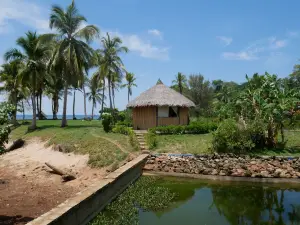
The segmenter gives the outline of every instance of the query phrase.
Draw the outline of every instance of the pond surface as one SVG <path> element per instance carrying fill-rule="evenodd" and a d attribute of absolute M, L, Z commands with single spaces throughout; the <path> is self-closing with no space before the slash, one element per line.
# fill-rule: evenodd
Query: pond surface
<path fill-rule="evenodd" d="M 161 178 L 157 180 L 156 185 L 166 187 L 178 194 L 169 206 L 162 211 L 147 211 L 139 210 L 139 224 L 143 225 L 230 225 L 263 224 L 300 224 L 300 185 L 289 186 L 280 184 L 272 185 L 257 183 L 218 182 L 181 179 L 167 178 Z"/>

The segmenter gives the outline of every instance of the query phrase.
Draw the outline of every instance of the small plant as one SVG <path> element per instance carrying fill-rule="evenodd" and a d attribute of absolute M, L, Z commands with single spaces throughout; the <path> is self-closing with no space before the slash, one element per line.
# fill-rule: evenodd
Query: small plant
<path fill-rule="evenodd" d="M 132 129 L 126 126 L 122 125 L 115 125 L 112 130 L 112 132 L 116 133 L 125 134 L 123 135 L 128 135 L 129 133 Z"/>
<path fill-rule="evenodd" d="M 110 132 L 112 129 L 112 119 L 113 119 L 111 114 L 107 113 L 103 113 L 102 116 L 102 122 L 103 128 L 105 132 Z"/>
<path fill-rule="evenodd" d="M 5 149 L 4 144 L 8 142 L 9 135 L 11 131 L 10 127 L 8 124 L 11 117 L 13 113 L 14 113 L 16 109 L 13 105 L 6 102 L 0 104 L 0 153 L 2 153 Z"/>
<path fill-rule="evenodd" d="M 131 128 L 128 134 L 129 138 L 129 141 L 131 145 L 136 151 L 140 150 L 140 148 L 139 143 L 135 134 L 133 130 Z"/>
<path fill-rule="evenodd" d="M 149 130 L 145 137 L 146 143 L 150 150 L 153 149 L 155 149 L 157 146 L 157 141 L 156 134 L 153 130 Z"/>

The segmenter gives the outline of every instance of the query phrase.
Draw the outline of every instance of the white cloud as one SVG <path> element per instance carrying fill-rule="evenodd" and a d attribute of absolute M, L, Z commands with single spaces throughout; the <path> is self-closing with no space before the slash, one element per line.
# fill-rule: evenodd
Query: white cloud
<path fill-rule="evenodd" d="M 246 51 L 242 51 L 240 52 L 226 52 L 222 53 L 222 57 L 225 59 L 230 60 L 247 60 L 245 61 L 253 60 L 257 59 L 257 57 L 251 53 Z"/>
<path fill-rule="evenodd" d="M 117 36 L 121 38 L 125 46 L 128 47 L 131 52 L 135 52 L 141 56 L 141 57 L 154 59 L 161 60 L 169 60 L 169 47 L 165 47 L 157 46 L 154 45 L 150 42 L 135 34 L 125 34 L 118 32 L 108 32 L 114 36 Z"/>
<path fill-rule="evenodd" d="M 150 34 L 157 37 L 162 38 L 162 34 L 163 36 L 162 32 L 156 29 L 150 29 L 149 31 L 148 29 L 148 34 Z"/>
<path fill-rule="evenodd" d="M 31 28 L 35 29 L 39 32 L 48 32 L 49 30 L 48 14 L 40 7 L 38 5 L 29 2 L 25 0 L 0 0 L 0 33 L 13 31 L 13 26 L 11 25 L 11 21 L 14 21 L 30 27 Z"/>
<path fill-rule="evenodd" d="M 263 53 L 266 53 L 271 51 L 280 49 L 286 46 L 288 42 L 288 40 L 282 39 L 278 39 L 275 37 L 268 37 L 270 38 L 266 38 L 255 41 L 248 46 L 244 49 L 240 51 L 236 52 L 223 52 L 221 55 L 222 58 L 229 60 L 245 60 L 247 61 L 259 59 Z"/>
<path fill-rule="evenodd" d="M 231 37 L 222 36 L 218 36 L 216 37 L 225 47 L 231 44 L 233 40 Z"/>
<path fill-rule="evenodd" d="M 298 31 L 288 31 L 287 34 L 288 37 L 293 38 L 299 37 L 300 32 Z"/>

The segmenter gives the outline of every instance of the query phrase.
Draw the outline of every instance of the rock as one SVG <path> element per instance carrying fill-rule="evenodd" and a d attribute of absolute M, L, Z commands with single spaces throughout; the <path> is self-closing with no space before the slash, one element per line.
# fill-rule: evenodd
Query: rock
<path fill-rule="evenodd" d="M 256 165 L 258 163 L 255 161 L 251 161 L 250 164 L 252 165 Z"/>
<path fill-rule="evenodd" d="M 270 175 L 268 171 L 262 171 L 259 173 L 263 176 L 261 177 L 266 177 L 266 178 L 270 177 Z"/>
<path fill-rule="evenodd" d="M 218 175 L 220 173 L 215 169 L 214 169 L 211 174 L 212 175 Z"/>
<path fill-rule="evenodd" d="M 152 153 L 148 150 L 143 150 L 142 149 L 141 154 L 149 154 Z"/>
<path fill-rule="evenodd" d="M 167 167 L 165 167 L 164 170 L 164 172 L 169 172 L 171 170 Z"/>
<path fill-rule="evenodd" d="M 221 170 L 219 173 L 220 176 L 226 176 L 226 175 L 225 171 Z"/>

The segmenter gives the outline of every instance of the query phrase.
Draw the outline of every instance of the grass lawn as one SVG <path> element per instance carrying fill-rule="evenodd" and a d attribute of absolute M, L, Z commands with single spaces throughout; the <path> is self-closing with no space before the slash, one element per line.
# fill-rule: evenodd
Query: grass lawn
<path fill-rule="evenodd" d="M 211 142 L 213 137 L 211 133 L 209 134 L 204 134 L 192 135 L 188 134 L 180 135 L 157 135 L 157 147 L 151 151 L 159 153 L 189 153 L 196 154 L 211 153 L 211 146 L 212 148 Z M 300 156 L 300 132 L 294 131 L 285 131 L 285 136 L 287 143 L 284 149 L 266 150 L 254 153 L 261 155 L 269 155 L 296 156 Z"/>
<path fill-rule="evenodd" d="M 38 137 L 47 142 L 48 145 L 56 144 L 60 144 L 64 146 L 67 152 L 72 152 L 80 154 L 89 154 L 89 164 L 94 167 L 104 167 L 123 160 L 127 157 L 129 153 L 134 151 L 130 144 L 127 136 L 121 134 L 109 133 L 104 132 L 100 121 L 95 121 L 69 120 L 68 123 L 69 126 L 65 128 L 60 128 L 61 120 L 46 120 L 42 121 L 37 121 L 38 130 L 26 134 L 28 125 L 23 125 L 13 130 L 10 136 L 11 141 L 21 137 L 26 140 L 34 137 Z"/>
<path fill-rule="evenodd" d="M 175 153 L 190 153 L 194 154 L 205 153 L 209 153 L 211 152 L 211 148 L 212 134 L 193 135 L 191 134 L 184 134 L 182 135 L 157 135 L 157 148 L 152 151 L 154 151 L 160 153 L 166 152 Z"/>

